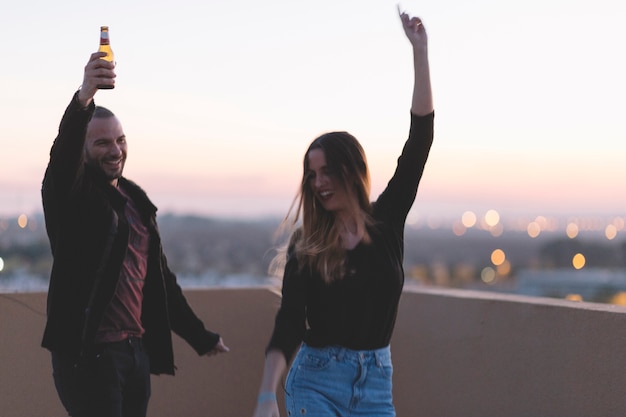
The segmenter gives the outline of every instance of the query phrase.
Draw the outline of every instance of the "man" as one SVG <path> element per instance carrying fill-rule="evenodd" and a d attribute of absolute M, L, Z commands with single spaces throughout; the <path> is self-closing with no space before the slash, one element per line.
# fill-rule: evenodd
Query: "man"
<path fill-rule="evenodd" d="M 43 182 L 42 193 L 46 226 L 54 261 L 52 269 L 48 296 L 47 319 L 42 345 L 51 351 L 55 385 L 63 405 L 72 417 L 145 417 L 150 393 L 150 374 L 175 374 L 171 330 L 182 337 L 200 354 L 209 356 L 229 350 L 219 335 L 207 330 L 188 304 L 174 275 L 168 268 L 156 222 L 156 208 L 141 188 L 122 176 L 127 154 L 126 138 L 119 120 L 109 110 L 95 106 L 94 97 L 100 85 L 115 86 L 114 64 L 101 59 L 106 53 L 94 53 L 85 67 L 83 83 L 66 110 L 50 153 L 50 159 Z"/>

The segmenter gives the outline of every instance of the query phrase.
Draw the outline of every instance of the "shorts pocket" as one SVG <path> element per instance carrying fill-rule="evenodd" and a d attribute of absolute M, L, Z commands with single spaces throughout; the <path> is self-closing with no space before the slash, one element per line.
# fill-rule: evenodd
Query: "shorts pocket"
<path fill-rule="evenodd" d="M 327 369 L 330 365 L 333 359 L 330 355 L 319 352 L 311 352 L 309 351 L 304 354 L 301 361 L 299 365 L 301 368 L 314 371 Z"/>
<path fill-rule="evenodd" d="M 392 378 L 393 374 L 393 367 L 394 366 L 385 364 L 386 365 L 379 365 L 379 368 L 384 376 L 388 378 Z"/>

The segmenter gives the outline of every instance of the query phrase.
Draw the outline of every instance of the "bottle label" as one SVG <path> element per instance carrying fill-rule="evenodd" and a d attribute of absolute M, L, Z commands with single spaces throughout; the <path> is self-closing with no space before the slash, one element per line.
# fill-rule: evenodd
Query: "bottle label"
<path fill-rule="evenodd" d="M 103 45 L 108 45 L 109 43 L 109 37 L 107 32 L 102 32 L 100 38 L 100 44 Z"/>

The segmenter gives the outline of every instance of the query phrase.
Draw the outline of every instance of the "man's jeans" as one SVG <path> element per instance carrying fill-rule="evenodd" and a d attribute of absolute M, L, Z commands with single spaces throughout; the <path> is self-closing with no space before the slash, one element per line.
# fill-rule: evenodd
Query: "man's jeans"
<path fill-rule="evenodd" d="M 62 403 L 70 416 L 75 417 L 145 417 L 150 395 L 150 369 L 148 357 L 139 338 L 130 338 L 123 341 L 98 345 L 79 363 L 59 352 L 52 352 L 52 363 L 55 386 Z"/>

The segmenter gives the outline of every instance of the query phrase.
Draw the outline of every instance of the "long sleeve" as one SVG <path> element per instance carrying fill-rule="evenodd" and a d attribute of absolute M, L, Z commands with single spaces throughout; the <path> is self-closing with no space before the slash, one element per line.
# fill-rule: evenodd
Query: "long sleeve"
<path fill-rule="evenodd" d="M 68 191 L 74 183 L 81 168 L 83 151 L 87 128 L 89 122 L 95 109 L 95 105 L 93 100 L 88 107 L 83 108 L 78 101 L 76 92 L 63 116 L 60 125 L 58 134 L 53 143 L 50 153 L 50 158 L 46 173 L 44 180 L 44 189 L 52 181 L 57 192 Z"/>
<path fill-rule="evenodd" d="M 82 172 L 83 152 L 84 143 L 88 124 L 95 109 L 95 105 L 92 101 L 88 107 L 84 108 L 79 103 L 75 93 L 62 118 L 57 136 L 54 141 L 50 151 L 50 158 L 47 166 L 42 184 L 42 198 L 46 220 L 46 225 L 53 251 L 54 252 L 58 232 L 56 228 L 59 224 L 59 217 L 64 211 L 64 206 L 67 202 L 72 189 L 77 183 Z"/>
<path fill-rule="evenodd" d="M 220 335 L 206 329 L 204 323 L 200 320 L 192 309 L 183 293 L 174 273 L 167 266 L 165 255 L 161 251 L 161 261 L 167 294 L 168 305 L 167 309 L 172 330 L 181 337 L 199 354 L 204 354 L 213 349 L 220 339 Z"/>
<path fill-rule="evenodd" d="M 408 137 L 398 161 L 396 169 L 386 188 L 376 201 L 374 206 L 376 214 L 394 222 L 397 227 L 403 227 L 404 223 L 416 197 L 417 191 L 433 141 L 434 112 L 427 115 L 421 116 L 411 113 L 411 124 Z"/>
<path fill-rule="evenodd" d="M 300 270 L 295 254 L 294 246 L 289 247 L 283 280 L 281 305 L 275 319 L 275 326 L 267 350 L 278 349 L 283 353 L 288 363 L 302 341 L 306 330 L 306 277 Z"/>

